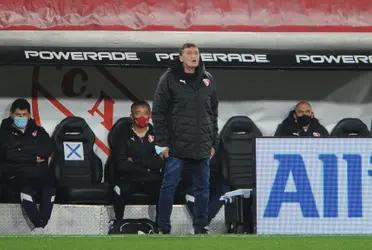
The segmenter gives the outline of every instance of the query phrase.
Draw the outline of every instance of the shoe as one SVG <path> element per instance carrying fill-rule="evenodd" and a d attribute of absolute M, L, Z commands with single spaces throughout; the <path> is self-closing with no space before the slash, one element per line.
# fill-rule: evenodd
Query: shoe
<path fill-rule="evenodd" d="M 194 234 L 209 234 L 209 230 L 208 227 L 204 227 L 202 228 L 196 229 L 194 230 Z"/>
<path fill-rule="evenodd" d="M 159 234 L 170 234 L 170 231 L 168 230 L 163 230 L 159 229 Z"/>

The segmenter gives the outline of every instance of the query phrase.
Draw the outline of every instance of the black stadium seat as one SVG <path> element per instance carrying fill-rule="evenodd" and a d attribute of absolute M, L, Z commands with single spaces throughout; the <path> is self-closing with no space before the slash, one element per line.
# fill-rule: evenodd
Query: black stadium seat
<path fill-rule="evenodd" d="M 226 179 L 233 189 L 244 188 L 255 188 L 255 138 L 262 136 L 261 132 L 251 119 L 245 116 L 234 116 L 227 121 L 220 133 L 220 144 L 218 152 L 224 177 Z"/>
<path fill-rule="evenodd" d="M 124 127 L 130 127 L 132 123 L 132 119 L 129 117 L 124 117 L 117 120 L 111 129 L 108 135 L 108 143 L 111 150 L 111 153 L 117 142 L 119 138 L 120 140 L 120 129 Z M 114 180 L 114 172 L 113 170 L 114 166 L 112 160 L 112 154 L 110 154 L 106 162 L 105 166 L 104 177 L 106 182 L 112 185 Z"/>
<path fill-rule="evenodd" d="M 56 198 L 58 203 L 79 204 L 108 204 L 110 195 L 109 184 L 101 183 L 103 174 L 102 162 L 94 152 L 93 148 L 95 140 L 95 135 L 84 119 L 79 117 L 68 117 L 61 121 L 57 126 L 52 137 L 54 141 L 56 149 L 54 157 L 52 158 L 51 165 L 54 169 L 57 181 L 57 194 Z"/>
<path fill-rule="evenodd" d="M 336 124 L 331 133 L 330 136 L 337 137 L 371 137 L 371 134 L 366 124 L 361 121 L 360 119 L 356 118 L 344 118 Z"/>

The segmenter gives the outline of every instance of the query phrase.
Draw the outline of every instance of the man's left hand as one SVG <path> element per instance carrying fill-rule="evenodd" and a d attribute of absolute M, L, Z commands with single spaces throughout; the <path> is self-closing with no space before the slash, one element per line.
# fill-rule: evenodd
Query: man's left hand
<path fill-rule="evenodd" d="M 215 149 L 212 147 L 210 151 L 210 160 L 215 154 Z"/>

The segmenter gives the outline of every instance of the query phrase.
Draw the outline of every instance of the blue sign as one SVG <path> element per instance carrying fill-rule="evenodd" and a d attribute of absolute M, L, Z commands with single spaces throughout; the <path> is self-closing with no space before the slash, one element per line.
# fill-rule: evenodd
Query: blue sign
<path fill-rule="evenodd" d="M 257 206 L 257 233 L 273 233 L 277 234 L 286 233 L 294 234 L 305 233 L 346 233 L 351 234 L 372 233 L 372 168 L 372 139 L 362 138 L 259 138 L 256 142 Z"/>

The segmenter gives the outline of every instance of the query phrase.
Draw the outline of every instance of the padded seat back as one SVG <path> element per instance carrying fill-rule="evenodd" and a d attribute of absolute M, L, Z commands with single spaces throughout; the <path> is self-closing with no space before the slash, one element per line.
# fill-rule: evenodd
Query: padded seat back
<path fill-rule="evenodd" d="M 336 124 L 331 133 L 331 136 L 338 137 L 371 137 L 371 134 L 366 124 L 361 121 L 360 119 L 356 118 L 344 118 Z"/>
<path fill-rule="evenodd" d="M 245 116 L 234 116 L 228 120 L 221 131 L 220 136 L 219 156 L 222 166 L 223 175 L 233 189 L 242 188 L 255 188 L 255 138 L 262 136 L 261 132 L 251 119 Z"/>
<path fill-rule="evenodd" d="M 117 144 L 118 140 L 123 139 L 119 132 L 123 131 L 123 128 L 127 128 L 131 126 L 132 124 L 132 119 L 129 117 L 124 117 L 119 119 L 118 119 L 113 126 L 108 135 L 108 143 L 111 150 L 111 153 L 108 158 L 105 165 L 104 177 L 106 182 L 113 184 L 114 180 L 114 174 L 115 176 L 114 170 L 114 166 L 112 158 L 112 153 L 113 147 L 114 149 Z"/>
<path fill-rule="evenodd" d="M 80 117 L 68 117 L 61 121 L 57 126 L 52 137 L 54 141 L 56 149 L 55 155 L 53 159 L 53 165 L 57 179 L 58 185 L 67 186 L 72 186 L 91 185 L 101 183 L 103 171 L 102 170 L 102 162 L 94 152 L 93 148 L 95 140 L 95 135 L 84 119 Z"/>

